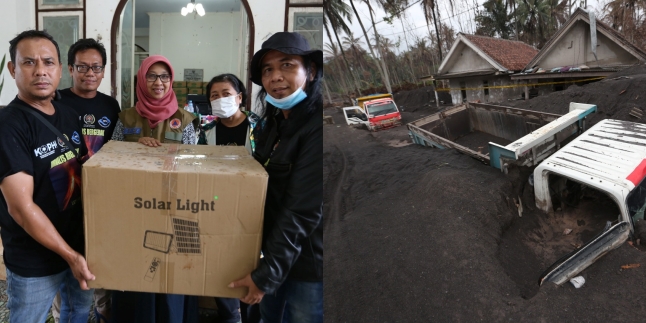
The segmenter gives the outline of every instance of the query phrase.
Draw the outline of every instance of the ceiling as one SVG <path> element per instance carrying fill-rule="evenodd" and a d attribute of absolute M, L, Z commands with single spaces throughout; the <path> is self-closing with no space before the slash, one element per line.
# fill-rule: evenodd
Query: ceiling
<path fill-rule="evenodd" d="M 177 13 L 179 16 L 181 8 L 187 5 L 191 0 L 135 0 L 135 28 L 149 28 L 149 19 L 147 12 Z M 241 7 L 241 0 L 195 0 L 195 3 L 201 3 L 207 13 L 212 12 L 225 12 L 240 11 Z"/>

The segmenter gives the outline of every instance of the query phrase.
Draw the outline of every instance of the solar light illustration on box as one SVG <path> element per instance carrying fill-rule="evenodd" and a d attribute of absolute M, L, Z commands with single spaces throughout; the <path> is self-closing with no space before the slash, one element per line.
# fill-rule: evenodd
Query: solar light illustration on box
<path fill-rule="evenodd" d="M 173 228 L 173 234 L 149 230 L 145 231 L 143 246 L 146 248 L 168 254 L 171 250 L 171 246 L 174 244 L 176 252 L 182 254 L 201 254 L 201 247 L 198 222 L 180 218 L 172 218 Z"/>

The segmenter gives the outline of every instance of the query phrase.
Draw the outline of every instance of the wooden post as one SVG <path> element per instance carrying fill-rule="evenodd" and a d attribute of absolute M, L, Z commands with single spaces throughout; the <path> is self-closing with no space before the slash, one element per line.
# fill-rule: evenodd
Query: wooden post
<path fill-rule="evenodd" d="M 524 89 L 525 96 L 525 100 L 528 100 L 529 98 L 529 89 L 528 84 L 529 86 L 529 80 L 527 80 Z"/>
<path fill-rule="evenodd" d="M 437 90 L 437 81 L 434 80 L 433 82 L 435 98 L 436 100 L 436 107 L 439 108 L 439 100 Z"/>

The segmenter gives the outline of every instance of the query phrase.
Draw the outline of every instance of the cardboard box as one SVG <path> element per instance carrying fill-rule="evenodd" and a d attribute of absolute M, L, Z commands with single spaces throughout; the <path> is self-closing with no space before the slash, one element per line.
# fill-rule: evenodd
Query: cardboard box
<path fill-rule="evenodd" d="M 186 82 L 186 87 L 190 89 L 195 88 L 203 88 L 202 82 L 197 81 L 194 81 L 190 82 Z"/>
<path fill-rule="evenodd" d="M 174 86 L 173 91 L 174 91 L 176 95 L 184 95 L 188 94 L 188 89 L 184 87 L 182 88 L 175 88 Z"/>
<path fill-rule="evenodd" d="M 251 272 L 259 264 L 264 206 L 268 176 L 263 167 L 253 159 L 244 147 L 164 144 L 160 147 L 152 148 L 136 143 L 110 141 L 83 165 L 83 188 L 87 262 L 90 270 L 97 278 L 89 284 L 93 288 L 239 298 L 246 294 L 246 288 L 229 289 L 227 285 Z"/>
<path fill-rule="evenodd" d="M 184 88 L 188 87 L 186 85 L 187 82 L 183 81 L 174 81 L 173 83 L 173 87 L 174 89 L 179 88 Z"/>
<path fill-rule="evenodd" d="M 199 88 L 190 88 L 192 89 L 188 89 L 188 94 L 203 94 L 203 89 Z"/>
<path fill-rule="evenodd" d="M 187 103 L 187 95 L 185 94 L 176 94 L 176 98 L 178 102 L 178 105 L 182 107 L 186 105 Z"/>

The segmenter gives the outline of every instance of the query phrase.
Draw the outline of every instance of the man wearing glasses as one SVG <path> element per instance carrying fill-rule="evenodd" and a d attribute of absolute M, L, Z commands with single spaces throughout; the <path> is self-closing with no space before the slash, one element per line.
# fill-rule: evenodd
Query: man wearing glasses
<path fill-rule="evenodd" d="M 113 98 L 97 91 L 104 76 L 106 60 L 106 51 L 103 45 L 95 40 L 91 39 L 81 39 L 71 46 L 68 52 L 68 70 L 73 80 L 73 84 L 71 88 L 60 91 L 62 103 L 71 107 L 80 115 L 83 125 L 83 133 L 90 157 L 100 149 L 111 137 L 118 119 L 118 114 L 120 110 L 119 103 Z"/>
<path fill-rule="evenodd" d="M 94 154 L 111 138 L 118 119 L 120 109 L 118 101 L 107 95 L 97 91 L 104 76 L 106 60 L 106 51 L 103 45 L 95 40 L 91 39 L 81 39 L 71 46 L 68 52 L 68 70 L 73 80 L 73 87 L 59 91 L 62 96 L 60 102 L 72 108 L 80 115 L 82 124 L 82 132 L 88 151 L 88 158 Z M 111 306 L 109 290 L 97 289 L 94 294 L 96 321 L 101 322 L 109 319 Z M 56 298 L 53 305 L 53 316 L 58 323 L 60 300 L 60 293 Z"/>

